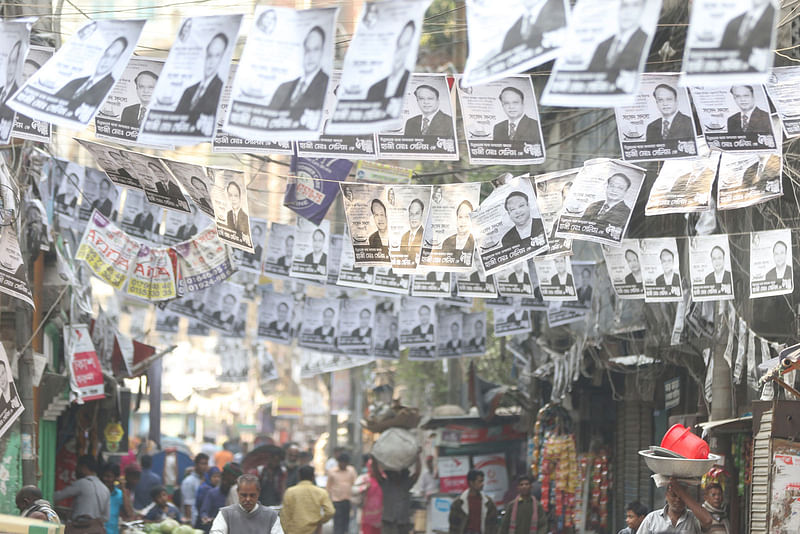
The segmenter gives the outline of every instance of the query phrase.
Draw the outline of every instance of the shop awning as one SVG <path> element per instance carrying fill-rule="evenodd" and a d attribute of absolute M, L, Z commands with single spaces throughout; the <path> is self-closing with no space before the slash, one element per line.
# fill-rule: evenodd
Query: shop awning
<path fill-rule="evenodd" d="M 728 434 L 749 431 L 752 429 L 752 425 L 753 415 L 747 415 L 737 418 L 725 419 L 705 422 L 696 424 L 702 429 L 704 433 Z"/>

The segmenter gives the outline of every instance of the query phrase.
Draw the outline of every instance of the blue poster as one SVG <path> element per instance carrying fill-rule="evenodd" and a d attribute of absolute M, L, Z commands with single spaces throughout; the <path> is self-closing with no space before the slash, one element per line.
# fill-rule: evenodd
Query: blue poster
<path fill-rule="evenodd" d="M 354 164 L 350 160 L 327 158 L 306 158 L 293 156 L 291 164 L 291 171 L 292 177 L 288 178 L 285 194 L 284 205 L 298 214 L 317 225 L 323 220 L 331 204 L 339 192 L 339 182 L 345 180 Z"/>

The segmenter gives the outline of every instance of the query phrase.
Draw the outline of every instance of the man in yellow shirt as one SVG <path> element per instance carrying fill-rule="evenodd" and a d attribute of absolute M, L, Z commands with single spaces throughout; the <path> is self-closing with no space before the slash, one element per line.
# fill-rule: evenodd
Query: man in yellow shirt
<path fill-rule="evenodd" d="M 314 471 L 313 467 L 306 465 L 299 468 L 298 472 L 299 480 L 298 484 L 287 489 L 284 495 L 280 517 L 282 528 L 286 534 L 312 534 L 323 524 L 330 520 L 336 513 L 332 502 L 325 489 L 317 487 L 314 483 Z"/>

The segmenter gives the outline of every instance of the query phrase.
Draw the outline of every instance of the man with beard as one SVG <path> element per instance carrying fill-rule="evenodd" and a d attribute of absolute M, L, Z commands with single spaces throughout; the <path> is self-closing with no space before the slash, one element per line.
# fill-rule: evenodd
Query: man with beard
<path fill-rule="evenodd" d="M 406 256 L 412 265 L 416 265 L 416 258 L 421 246 L 423 234 L 422 222 L 424 206 L 421 200 L 414 198 L 408 206 L 409 230 L 402 236 L 400 249 L 401 255 Z"/>

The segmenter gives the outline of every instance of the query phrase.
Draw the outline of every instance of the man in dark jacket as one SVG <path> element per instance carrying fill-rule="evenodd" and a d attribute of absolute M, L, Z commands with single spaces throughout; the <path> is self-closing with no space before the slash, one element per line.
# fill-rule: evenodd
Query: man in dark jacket
<path fill-rule="evenodd" d="M 467 475 L 468 489 L 455 499 L 451 505 L 449 516 L 449 534 L 497 534 L 497 509 L 491 497 L 482 492 L 484 481 L 484 473 L 479 470 L 471 469 Z"/>

